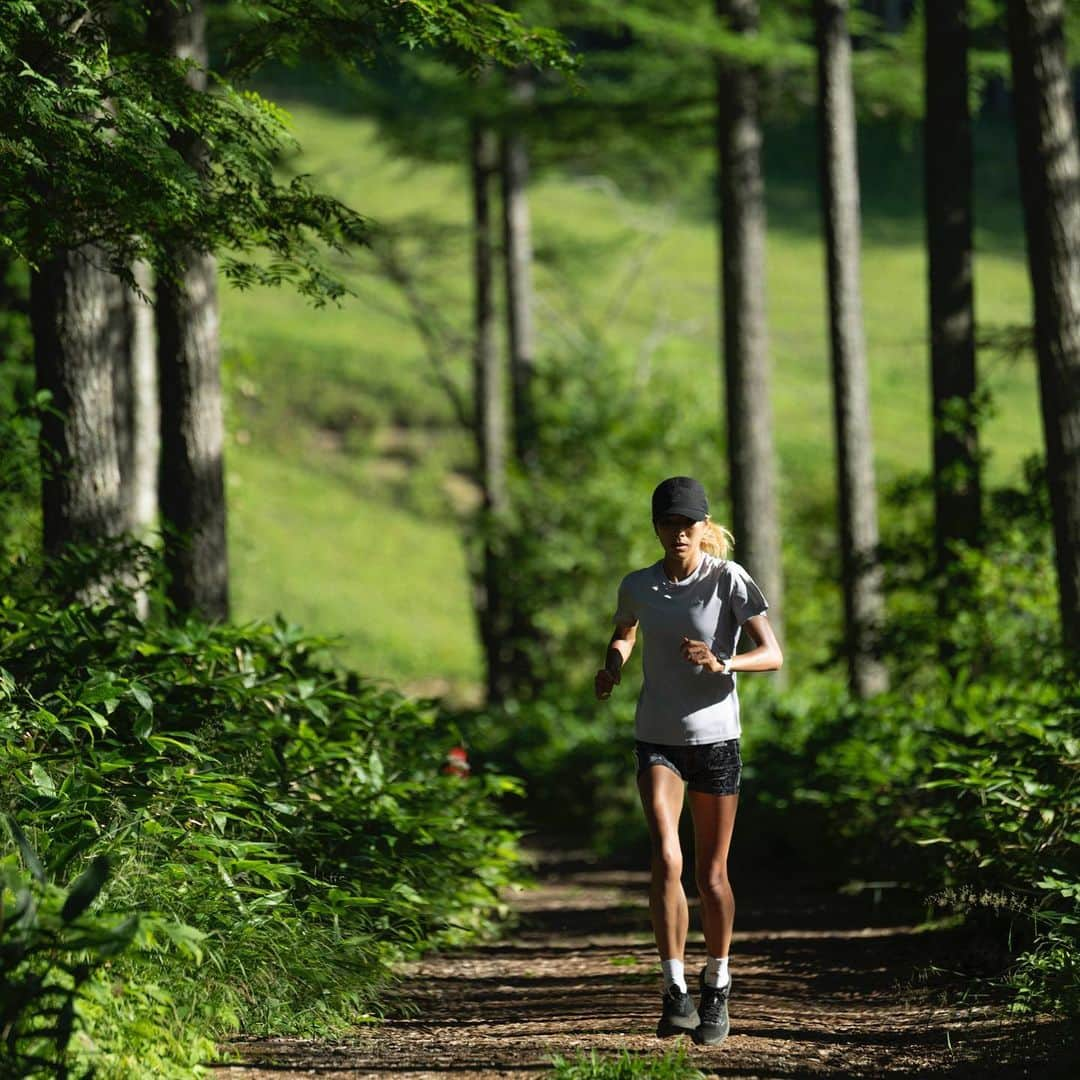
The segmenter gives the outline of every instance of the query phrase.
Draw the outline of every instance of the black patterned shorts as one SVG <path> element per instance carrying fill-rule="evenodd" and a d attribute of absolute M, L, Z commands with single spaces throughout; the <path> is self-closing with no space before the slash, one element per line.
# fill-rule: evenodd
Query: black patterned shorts
<path fill-rule="evenodd" d="M 707 744 L 687 745 L 665 745 L 635 740 L 635 751 L 638 775 L 653 765 L 659 765 L 669 768 L 686 781 L 690 790 L 715 795 L 733 795 L 739 792 L 741 773 L 740 739 L 736 738 Z"/>

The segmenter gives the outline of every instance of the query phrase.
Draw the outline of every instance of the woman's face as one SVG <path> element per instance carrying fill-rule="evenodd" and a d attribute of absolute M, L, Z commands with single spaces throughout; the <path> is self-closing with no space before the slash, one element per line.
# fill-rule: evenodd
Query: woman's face
<path fill-rule="evenodd" d="M 683 559 L 694 554 L 699 550 L 706 525 L 706 521 L 695 521 L 681 515 L 669 514 L 657 519 L 654 523 L 656 533 L 667 554 L 679 559 Z"/>

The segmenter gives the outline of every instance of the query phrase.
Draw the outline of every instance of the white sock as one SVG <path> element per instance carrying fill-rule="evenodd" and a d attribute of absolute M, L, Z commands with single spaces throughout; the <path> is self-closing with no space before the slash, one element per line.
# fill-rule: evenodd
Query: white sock
<path fill-rule="evenodd" d="M 683 993 L 687 992 L 684 969 L 684 961 L 676 959 L 661 960 L 661 964 L 666 990 L 673 985 L 677 985 Z"/>
<path fill-rule="evenodd" d="M 709 956 L 707 962 L 704 981 L 707 986 L 721 988 L 726 985 L 730 980 L 728 969 L 728 957 L 719 958 Z"/>

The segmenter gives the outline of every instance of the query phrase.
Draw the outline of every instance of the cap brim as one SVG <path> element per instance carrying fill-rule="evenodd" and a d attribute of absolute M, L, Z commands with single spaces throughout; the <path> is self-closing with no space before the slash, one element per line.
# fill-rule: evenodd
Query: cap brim
<path fill-rule="evenodd" d="M 677 515 L 682 516 L 694 521 L 703 521 L 708 515 L 707 511 L 703 512 L 699 506 L 693 506 L 674 504 L 664 509 L 662 513 L 656 516 L 660 517 L 672 515 Z"/>

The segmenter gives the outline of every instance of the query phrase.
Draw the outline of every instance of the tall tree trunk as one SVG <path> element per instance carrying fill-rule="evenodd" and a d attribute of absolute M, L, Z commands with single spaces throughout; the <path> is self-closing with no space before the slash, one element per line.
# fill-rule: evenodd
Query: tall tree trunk
<path fill-rule="evenodd" d="M 769 617 L 782 635 L 783 581 L 770 392 L 770 363 L 765 310 L 765 212 L 761 152 L 758 73 L 745 65 L 723 58 L 717 65 L 724 368 L 728 453 L 736 558 L 756 577 L 770 603 Z M 731 29 L 748 36 L 757 32 L 758 0 L 717 0 L 717 14 Z"/>
<path fill-rule="evenodd" d="M 133 330 L 130 353 L 131 365 L 134 452 L 132 457 L 130 480 L 132 525 L 135 535 L 145 537 L 154 525 L 158 510 L 157 489 L 160 439 L 159 430 L 160 423 L 157 378 L 157 354 L 154 306 L 133 292 L 129 292 L 129 300 L 132 308 Z M 148 297 L 153 296 L 153 278 L 150 266 L 138 262 L 132 271 L 143 293 Z"/>
<path fill-rule="evenodd" d="M 146 541 L 157 517 L 157 472 L 159 456 L 159 415 L 153 305 L 132 289 L 124 287 L 117 294 L 117 323 L 122 336 L 114 352 L 114 368 L 117 434 L 121 480 L 128 533 L 140 540 Z M 138 580 L 133 574 L 131 584 L 134 590 L 136 613 L 144 620 L 150 615 L 148 580 Z M 138 263 L 131 269 L 139 287 L 148 298 L 152 289 L 152 272 L 146 263 Z"/>
<path fill-rule="evenodd" d="M 511 127 L 500 139 L 500 167 L 502 198 L 507 334 L 511 388 L 511 408 L 515 458 L 520 469 L 532 473 L 539 468 L 539 434 L 535 406 L 535 345 L 531 226 L 528 200 L 529 158 L 527 143 L 521 131 Z M 532 610 L 533 596 L 511 582 L 504 583 L 508 646 L 507 675 L 520 695 L 538 689 L 533 652 L 538 637 Z M 535 95 L 535 87 L 528 69 L 520 68 L 511 74 L 511 99 L 522 109 L 529 107 Z"/>
<path fill-rule="evenodd" d="M 1080 151 L 1065 48 L 1063 0 L 1008 0 L 1008 26 L 1016 115 L 1017 141 L 1026 230 L 1029 270 L 1033 293 L 1041 407 L 1044 428 L 1064 642 L 1074 661 L 1080 664 Z"/>
<path fill-rule="evenodd" d="M 860 268 L 861 224 L 850 38 L 847 26 L 848 0 L 816 0 L 815 13 L 817 32 L 820 154 L 826 241 L 832 367 L 846 645 L 850 685 L 857 695 L 865 698 L 888 688 L 887 672 L 877 653 L 877 637 L 883 614 L 882 571 L 877 552 L 879 541 L 865 339 L 862 315 Z"/>
<path fill-rule="evenodd" d="M 981 493 L 975 401 L 976 381 L 972 264 L 973 172 L 971 128 L 968 105 L 967 0 L 937 0 L 924 6 L 926 22 L 925 73 L 925 189 L 929 275 L 935 546 L 937 569 L 957 582 L 951 547 L 955 542 L 977 545 L 981 529 Z M 941 588 L 938 592 L 942 617 L 948 619 L 960 598 L 955 588 Z"/>
<path fill-rule="evenodd" d="M 503 135 L 501 143 L 501 171 L 503 203 L 507 312 L 515 451 L 519 465 L 527 470 L 537 466 L 537 425 L 534 406 L 535 336 L 533 314 L 532 251 L 531 227 L 527 191 L 529 172 L 528 149 L 523 135 L 518 131 L 512 130 Z M 519 69 L 512 76 L 512 96 L 518 104 L 527 105 L 534 96 L 533 84 L 527 72 Z"/>
<path fill-rule="evenodd" d="M 470 155 L 474 221 L 474 427 L 483 500 L 483 520 L 481 526 L 483 541 L 482 568 L 477 590 L 477 609 L 486 662 L 488 701 L 494 704 L 504 700 L 508 691 L 501 561 L 493 543 L 493 525 L 505 511 L 507 504 L 506 475 L 507 439 L 503 380 L 498 347 L 494 295 L 493 222 L 490 195 L 497 164 L 497 140 L 491 131 L 477 127 L 472 131 Z"/>
<path fill-rule="evenodd" d="M 44 549 L 48 556 L 59 555 L 68 544 L 90 542 L 123 534 L 129 521 L 121 481 L 114 393 L 114 349 L 117 338 L 116 315 L 120 281 L 101 266 L 103 255 L 90 246 L 56 254 L 31 275 L 31 317 L 37 385 L 52 393 L 51 409 L 43 417 L 41 432 Z M 75 590 L 74 598 L 88 601 L 100 596 L 112 581 L 112 575 L 104 572 Z"/>
<path fill-rule="evenodd" d="M 179 253 L 183 269 L 174 280 L 160 279 L 156 298 L 161 432 L 159 496 L 170 599 L 179 615 L 191 613 L 219 621 L 228 618 L 229 604 L 224 477 L 224 437 L 215 259 L 206 252 L 191 250 Z M 205 65 L 207 61 L 204 0 L 192 0 L 187 7 L 156 0 L 151 29 L 159 48 L 200 65 L 189 72 L 188 79 L 196 89 L 206 89 Z M 190 164 L 199 170 L 204 158 L 203 148 L 189 139 L 180 146 Z"/>
<path fill-rule="evenodd" d="M 132 482 L 137 443 L 135 427 L 136 421 L 135 380 L 132 362 L 135 331 L 135 317 L 134 298 L 126 287 L 109 288 L 108 298 L 110 306 L 109 320 L 111 329 L 108 352 L 113 364 L 114 420 L 122 498 L 124 506 L 125 531 L 133 531 L 135 494 Z"/>

